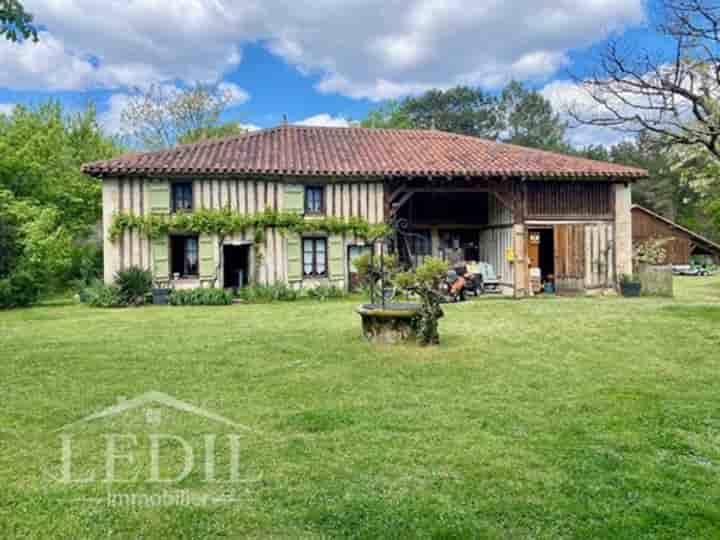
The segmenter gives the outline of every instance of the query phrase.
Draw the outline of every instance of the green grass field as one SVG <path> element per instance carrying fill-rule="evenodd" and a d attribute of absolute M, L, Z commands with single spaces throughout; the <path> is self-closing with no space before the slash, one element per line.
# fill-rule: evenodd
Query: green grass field
<path fill-rule="evenodd" d="M 140 538 L 523 538 L 692 539 L 720 537 L 720 278 L 678 278 L 675 300 L 604 298 L 485 299 L 447 307 L 441 325 L 442 345 L 436 348 L 374 347 L 360 339 L 359 320 L 350 301 L 222 307 L 97 310 L 62 302 L 0 314 L 0 537 L 29 539 Z M 156 390 L 241 423 L 240 483 L 206 483 L 199 466 L 177 485 L 148 484 L 149 444 L 143 436 L 154 431 L 178 435 L 196 449 L 208 432 L 226 434 L 235 429 L 162 406 L 159 426 L 142 409 L 57 430 L 118 402 L 118 396 L 130 398 Z M 171 489 L 233 499 L 204 505 L 147 506 L 86 501 L 113 493 L 159 493 Z M 111 433 L 138 435 L 133 462 L 118 460 L 117 474 L 134 480 L 121 484 L 104 484 L 105 436 Z M 67 484 L 61 480 L 61 433 L 73 436 L 73 476 L 96 472 L 95 482 Z M 167 440 L 162 446 L 162 474 L 178 474 L 183 462 L 180 447 Z M 218 477 L 230 471 L 224 439 L 218 442 Z"/>

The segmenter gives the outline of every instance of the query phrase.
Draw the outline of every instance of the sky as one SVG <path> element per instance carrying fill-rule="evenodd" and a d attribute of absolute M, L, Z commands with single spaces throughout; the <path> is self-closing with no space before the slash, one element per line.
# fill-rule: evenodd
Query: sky
<path fill-rule="evenodd" d="M 285 114 L 291 123 L 342 126 L 364 117 L 368 111 L 387 100 L 460 84 L 478 86 L 492 94 L 513 78 L 541 91 L 560 110 L 580 97 L 568 74 L 589 74 L 597 51 L 609 37 L 620 36 L 637 47 L 661 47 L 651 31 L 653 0 L 24 0 L 25 8 L 34 14 L 41 31 L 39 44 L 0 42 L 0 114 L 19 104 L 33 105 L 53 97 L 72 109 L 82 109 L 91 99 L 98 107 L 102 124 L 110 132 L 120 131 L 120 114 L 131 91 L 153 84 L 177 86 L 199 81 L 222 84 L 235 98 L 222 120 L 240 122 L 251 129 L 274 126 L 282 122 Z M 623 136 L 593 127 L 570 130 L 570 141 L 577 145 L 610 144 Z"/>

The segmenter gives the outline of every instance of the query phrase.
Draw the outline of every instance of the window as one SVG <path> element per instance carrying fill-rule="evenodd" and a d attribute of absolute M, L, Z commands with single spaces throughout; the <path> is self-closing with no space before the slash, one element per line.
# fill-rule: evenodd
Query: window
<path fill-rule="evenodd" d="M 320 214 L 324 213 L 324 187 L 320 186 L 307 186 L 305 189 L 305 214 Z"/>
<path fill-rule="evenodd" d="M 185 211 L 191 211 L 193 207 L 192 200 L 193 199 L 192 192 L 192 182 L 180 182 L 172 184 L 172 209 L 173 213 Z"/>
<path fill-rule="evenodd" d="M 305 238 L 303 241 L 303 272 L 305 276 L 314 276 L 321 277 L 327 275 L 327 242 L 325 238 Z"/>
<path fill-rule="evenodd" d="M 182 277 L 198 276 L 198 263 L 199 259 L 198 246 L 198 236 L 171 236 L 171 241 L 170 245 L 171 251 L 171 274 L 178 274 Z"/>

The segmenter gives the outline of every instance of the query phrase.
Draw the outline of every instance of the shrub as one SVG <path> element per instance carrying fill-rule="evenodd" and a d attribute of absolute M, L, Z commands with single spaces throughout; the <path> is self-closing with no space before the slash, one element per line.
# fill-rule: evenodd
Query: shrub
<path fill-rule="evenodd" d="M 324 301 L 331 298 L 341 298 L 346 295 L 345 291 L 341 288 L 334 285 L 320 285 L 316 287 L 308 290 L 308 295 L 309 297 L 317 300 Z"/>
<path fill-rule="evenodd" d="M 150 294 L 152 286 L 152 275 L 150 271 L 137 267 L 131 267 L 126 270 L 120 272 L 116 274 L 116 283 L 127 303 L 133 305 L 141 305 L 145 303 L 146 297 Z"/>
<path fill-rule="evenodd" d="M 197 289 L 179 290 L 172 290 L 170 297 L 170 304 L 176 306 L 224 305 L 230 305 L 233 301 L 233 293 L 229 290 L 214 288 L 195 288 Z"/>
<path fill-rule="evenodd" d="M 36 280 L 30 273 L 23 271 L 17 271 L 8 277 L 0 280 L 0 309 L 4 309 L 18 307 L 25 307 L 34 304 L 38 299 L 40 292 L 40 287 Z"/>
<path fill-rule="evenodd" d="M 293 301 L 298 300 L 301 296 L 301 292 L 292 288 L 288 285 L 284 283 L 269 285 L 253 285 L 237 290 L 237 297 L 249 303 L 267 303 L 277 301 Z"/>
<path fill-rule="evenodd" d="M 127 300 L 125 296 L 117 285 L 107 285 L 99 280 L 94 280 L 89 286 L 81 291 L 79 296 L 82 302 L 94 307 L 103 308 L 115 308 L 127 306 Z"/>
<path fill-rule="evenodd" d="M 75 247 L 72 252 L 71 257 L 71 268 L 66 279 L 75 283 L 77 288 L 82 288 L 86 287 L 95 280 L 102 278 L 103 268 L 103 253 L 102 248 L 94 244 L 88 244 Z"/>

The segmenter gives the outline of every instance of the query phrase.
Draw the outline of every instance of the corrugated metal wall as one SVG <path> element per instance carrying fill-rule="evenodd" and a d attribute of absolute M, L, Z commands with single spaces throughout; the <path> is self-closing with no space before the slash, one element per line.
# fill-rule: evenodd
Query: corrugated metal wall
<path fill-rule="evenodd" d="M 488 228 L 481 231 L 480 236 L 479 248 L 481 260 L 491 264 L 499 275 L 502 283 L 512 287 L 514 279 L 513 264 L 507 261 L 507 251 L 513 247 L 512 226 L 513 217 L 511 209 L 502 204 L 495 196 L 489 193 L 488 208 Z"/>

